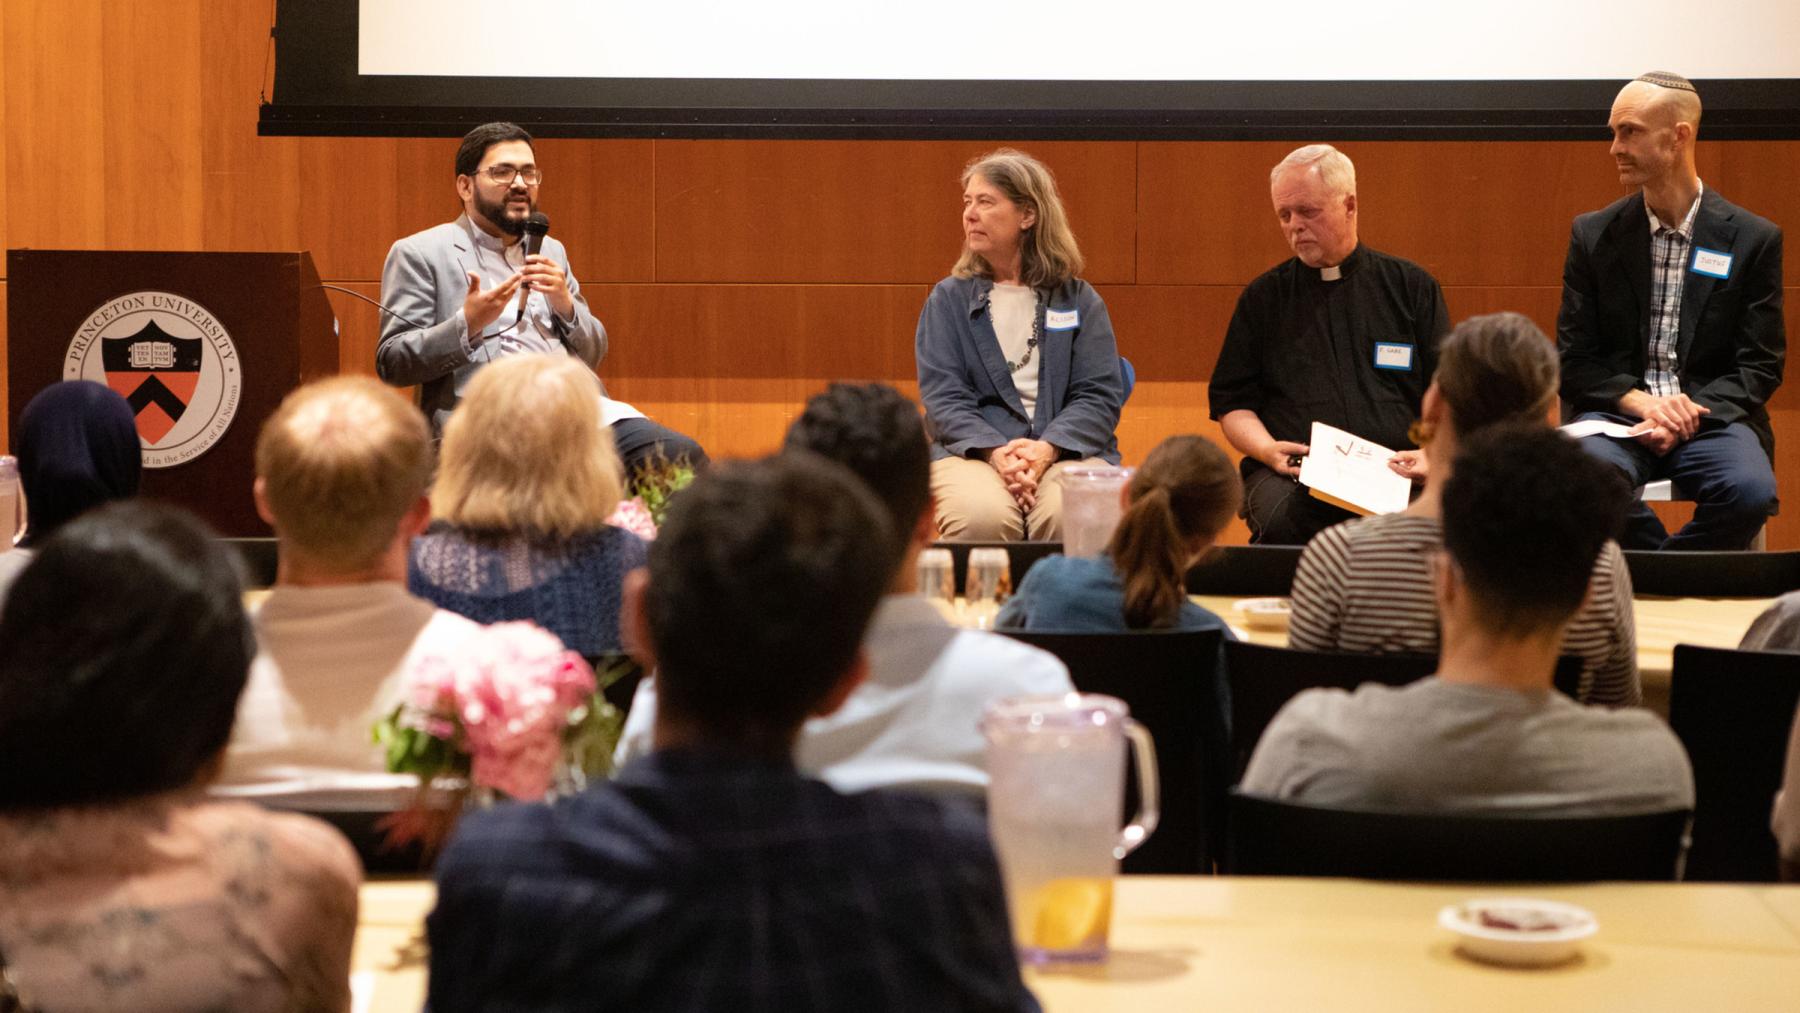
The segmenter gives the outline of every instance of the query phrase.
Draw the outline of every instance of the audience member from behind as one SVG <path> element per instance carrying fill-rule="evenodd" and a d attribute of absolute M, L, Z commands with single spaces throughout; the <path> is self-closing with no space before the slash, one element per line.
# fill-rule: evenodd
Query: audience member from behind
<path fill-rule="evenodd" d="M 1442 541 L 1443 492 L 1460 447 L 1472 437 L 1502 423 L 1518 423 L 1548 430 L 1557 407 L 1558 358 L 1548 338 L 1526 316 L 1501 313 L 1464 320 L 1443 343 L 1415 434 L 1430 456 L 1425 489 L 1404 512 L 1360 519 L 1325 529 L 1305 547 L 1293 584 L 1289 644 L 1296 649 L 1361 653 L 1437 653 L 1439 625 L 1430 562 Z M 1641 700 L 1630 575 L 1617 542 L 1608 539 L 1595 562 L 1589 593 L 1568 628 L 1561 651 L 1582 658 L 1580 701 L 1613 706 L 1637 705 Z"/>
<path fill-rule="evenodd" d="M 141 446 L 132 409 L 123 397 L 104 385 L 86 380 L 55 382 L 27 402 L 14 435 L 21 480 L 29 510 L 29 526 L 18 547 L 0 553 L 0 603 L 4 602 L 9 584 L 30 560 L 35 548 L 69 520 L 98 505 L 136 495 L 141 475 Z"/>
<path fill-rule="evenodd" d="M 226 1009 L 235 1011 L 346 1010 L 359 872 L 353 852 L 336 832 L 312 819 L 206 797 L 205 788 L 221 761 L 254 645 L 232 561 L 203 525 L 172 508 L 126 502 L 91 511 L 43 542 L 0 617 L 0 861 L 0 951 L 28 1009 L 159 1011 Z"/>
<path fill-rule="evenodd" d="M 834 384 L 811 400 L 786 435 L 786 450 L 819 454 L 847 466 L 872 490 L 885 509 L 895 542 L 889 549 L 897 567 L 862 644 L 869 661 L 869 677 L 836 712 L 806 721 L 794 754 L 800 770 L 846 792 L 889 786 L 938 793 L 982 793 L 986 790 L 985 742 L 976 725 L 991 700 L 1014 695 L 1067 693 L 1073 690 L 1065 665 L 1049 653 L 994 634 L 955 629 L 916 592 L 916 558 L 936 532 L 929 492 L 929 450 L 917 406 L 892 388 L 881 384 Z M 657 705 L 654 680 L 645 680 L 633 701 L 621 747 L 623 758 L 649 752 Z"/>
<path fill-rule="evenodd" d="M 568 648 L 590 659 L 620 649 L 619 612 L 623 575 L 645 564 L 645 545 L 638 537 L 606 523 L 622 496 L 620 460 L 602 420 L 597 379 L 583 364 L 565 357 L 512 355 L 483 368 L 469 383 L 462 404 L 446 426 L 432 504 L 437 522 L 413 544 L 408 589 L 441 607 L 484 623 L 529 619 L 558 636 Z"/>
<path fill-rule="evenodd" d="M 1237 470 L 1222 450 L 1198 435 L 1176 435 L 1157 445 L 1133 474 L 1122 494 L 1123 514 L 1103 556 L 1088 558 L 1051 556 L 1035 564 L 997 616 L 997 626 L 1068 632 L 1114 632 L 1149 628 L 1220 629 L 1233 636 L 1219 617 L 1189 600 L 1185 586 L 1186 573 L 1209 548 L 1238 509 L 1243 491 Z"/>
<path fill-rule="evenodd" d="M 1256 747 L 1242 785 L 1245 792 L 1328 806 L 1409 812 L 1522 813 L 1549 816 L 1596 816 L 1691 808 L 1695 797 L 1691 770 L 1680 742 L 1660 719 L 1644 710 L 1581 707 L 1551 687 L 1566 627 L 1587 591 L 1595 559 L 1621 526 L 1631 494 L 1614 469 L 1584 453 L 1573 441 L 1538 425 L 1507 425 L 1469 439 L 1442 490 L 1443 549 L 1435 554 L 1434 586 L 1443 633 L 1438 674 L 1400 688 L 1366 684 L 1355 691 L 1309 690 L 1292 699 L 1277 715 Z"/>
<path fill-rule="evenodd" d="M 409 594 L 404 587 L 408 546 L 429 520 L 428 488 L 434 460 L 425 416 L 393 390 L 369 378 L 339 377 L 304 386 L 290 394 L 263 426 L 256 448 L 255 499 L 259 512 L 277 533 L 280 563 L 276 585 L 253 614 L 261 650 L 251 669 L 219 792 L 286 808 L 325 814 L 355 840 L 366 862 L 377 858 L 373 827 L 360 825 L 368 815 L 407 807 L 416 779 L 387 773 L 381 750 L 371 740 L 371 726 L 399 702 L 404 674 L 425 654 L 448 655 L 481 631 L 480 625 Z"/>
<path fill-rule="evenodd" d="M 791 752 L 804 719 L 837 709 L 867 675 L 862 634 L 892 578 L 891 532 L 879 504 L 851 473 L 814 455 L 785 454 L 762 461 L 717 465 L 677 498 L 650 552 L 649 573 L 629 582 L 630 628 L 644 663 L 657 665 L 656 751 L 629 764 L 612 780 L 550 805 L 510 805 L 467 815 L 438 865 L 437 907 L 427 920 L 431 957 L 429 1006 L 437 1013 L 489 1008 L 497 1002 L 528 1009 L 704 1009 L 843 1010 L 875 1004 L 894 1009 L 1020 1010 L 1037 1008 L 1018 976 L 997 865 L 980 815 L 918 797 L 881 791 L 844 795 L 795 771 Z"/>

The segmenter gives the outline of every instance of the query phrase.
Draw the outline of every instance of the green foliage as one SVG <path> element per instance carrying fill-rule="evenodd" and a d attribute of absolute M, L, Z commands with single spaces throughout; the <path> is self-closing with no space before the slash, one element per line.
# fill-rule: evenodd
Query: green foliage
<path fill-rule="evenodd" d="M 659 454 L 638 472 L 628 493 L 640 499 L 659 528 L 664 521 L 669 503 L 675 495 L 692 483 L 696 475 L 694 468 L 683 459 L 671 462 Z"/>

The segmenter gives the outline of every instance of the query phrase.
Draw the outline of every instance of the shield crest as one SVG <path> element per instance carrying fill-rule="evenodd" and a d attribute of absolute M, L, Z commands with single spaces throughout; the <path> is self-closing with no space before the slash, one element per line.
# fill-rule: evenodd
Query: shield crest
<path fill-rule="evenodd" d="M 153 320 L 131 336 L 102 338 L 102 360 L 108 385 L 127 400 L 135 414 L 137 430 L 146 444 L 153 447 L 176 425 L 192 399 L 200 377 L 203 349 L 203 339 L 172 337 Z"/>

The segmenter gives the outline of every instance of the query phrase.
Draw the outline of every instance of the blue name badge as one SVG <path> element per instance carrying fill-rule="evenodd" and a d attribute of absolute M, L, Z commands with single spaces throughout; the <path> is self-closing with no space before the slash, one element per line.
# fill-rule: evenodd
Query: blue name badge
<path fill-rule="evenodd" d="M 1695 273 L 1719 279 L 1728 278 L 1733 258 L 1729 253 L 1696 247 L 1690 269 Z"/>
<path fill-rule="evenodd" d="M 1412 370 L 1414 346 L 1409 344 L 1377 342 L 1374 347 L 1374 366 L 1379 369 L 1406 371 Z"/>

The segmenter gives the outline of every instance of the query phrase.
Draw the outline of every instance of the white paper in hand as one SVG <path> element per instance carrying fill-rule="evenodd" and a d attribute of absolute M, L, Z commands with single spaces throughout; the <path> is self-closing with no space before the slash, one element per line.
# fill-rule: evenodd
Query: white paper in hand
<path fill-rule="evenodd" d="M 1601 419 L 1588 419 L 1562 426 L 1559 430 L 1570 439 L 1579 439 L 1590 436 L 1599 435 L 1620 439 L 1633 438 L 1632 429 L 1636 427 Z"/>
<path fill-rule="evenodd" d="M 1362 515 L 1394 513 L 1404 510 L 1409 504 L 1412 482 L 1389 469 L 1387 463 L 1395 451 L 1323 423 L 1314 422 L 1311 431 L 1310 449 L 1301 466 L 1299 480 L 1317 497 Z"/>

